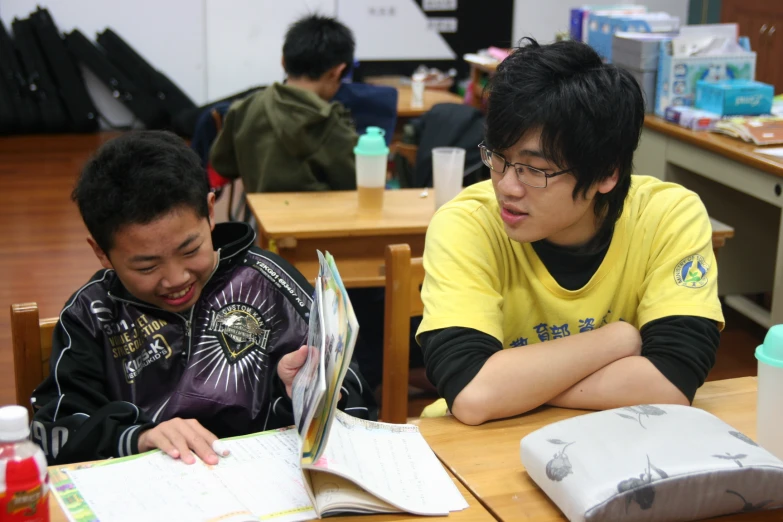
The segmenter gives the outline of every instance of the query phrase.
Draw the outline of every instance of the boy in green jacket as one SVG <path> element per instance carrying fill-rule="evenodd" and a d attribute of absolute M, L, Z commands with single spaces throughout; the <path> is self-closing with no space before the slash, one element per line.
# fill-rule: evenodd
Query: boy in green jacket
<path fill-rule="evenodd" d="M 353 148 L 358 138 L 347 110 L 338 102 L 330 102 L 353 63 L 355 44 L 351 30 L 332 18 L 311 15 L 297 21 L 289 28 L 284 42 L 282 64 L 288 77 L 285 84 L 275 83 L 266 89 L 232 105 L 227 114 L 221 131 L 211 148 L 210 161 L 215 171 L 226 178 L 235 179 L 241 177 L 246 193 L 337 190 L 351 190 L 356 188 Z"/>

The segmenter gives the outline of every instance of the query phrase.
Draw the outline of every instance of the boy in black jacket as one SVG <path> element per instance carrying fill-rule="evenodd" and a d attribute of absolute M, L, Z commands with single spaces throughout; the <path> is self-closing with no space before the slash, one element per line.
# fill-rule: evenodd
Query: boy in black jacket
<path fill-rule="evenodd" d="M 162 132 L 146 131 L 127 134 L 105 144 L 84 168 L 73 195 L 91 236 L 87 239 L 104 268 L 66 302 L 54 333 L 50 376 L 33 392 L 33 440 L 43 447 L 50 464 L 119 457 L 158 448 L 187 463 L 196 462 L 193 453 L 211 465 L 219 461 L 211 446 L 216 438 L 250 433 L 292 424 L 291 383 L 304 361 L 312 286 L 284 259 L 253 246 L 255 235 L 245 223 L 214 223 L 214 194 L 208 193 L 199 159 L 177 136 Z M 345 379 L 340 408 L 363 419 L 378 416 L 368 388 L 354 366 Z"/>

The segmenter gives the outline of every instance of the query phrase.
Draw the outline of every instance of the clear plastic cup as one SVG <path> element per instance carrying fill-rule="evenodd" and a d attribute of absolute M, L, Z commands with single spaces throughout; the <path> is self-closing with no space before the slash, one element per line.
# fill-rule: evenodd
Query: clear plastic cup
<path fill-rule="evenodd" d="M 433 184 L 435 191 L 435 203 L 436 209 L 454 198 L 461 192 L 463 182 L 465 155 L 466 151 L 462 148 L 452 147 L 439 147 L 432 150 L 433 164 Z"/>

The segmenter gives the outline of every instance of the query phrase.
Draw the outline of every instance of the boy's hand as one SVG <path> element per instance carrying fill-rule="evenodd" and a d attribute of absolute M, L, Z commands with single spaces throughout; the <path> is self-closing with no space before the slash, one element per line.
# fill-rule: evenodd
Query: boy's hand
<path fill-rule="evenodd" d="M 196 463 L 192 451 L 207 464 L 214 465 L 218 464 L 218 457 L 212 448 L 217 437 L 193 419 L 175 418 L 160 424 L 154 428 L 143 432 L 138 439 L 139 453 L 158 448 L 174 459 L 180 459 L 187 464 Z M 224 451 L 222 456 L 227 456 L 228 451 Z"/>
<path fill-rule="evenodd" d="M 282 357 L 277 366 L 277 372 L 279 377 L 285 386 L 287 395 L 292 398 L 292 386 L 295 376 L 307 360 L 308 350 L 307 346 L 302 346 L 299 350 L 289 353 Z"/>

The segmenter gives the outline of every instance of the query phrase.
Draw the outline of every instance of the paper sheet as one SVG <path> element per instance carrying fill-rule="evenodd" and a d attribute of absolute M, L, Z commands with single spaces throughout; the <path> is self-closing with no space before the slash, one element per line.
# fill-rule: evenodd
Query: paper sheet
<path fill-rule="evenodd" d="M 442 515 L 467 508 L 466 502 L 416 427 L 411 425 L 397 425 L 367 422 L 338 411 L 327 446 L 322 458 L 316 464 L 316 468 L 327 469 L 360 484 L 368 491 L 389 503 L 415 514 Z"/>
<path fill-rule="evenodd" d="M 70 520 L 85 520 L 122 522 L 186 520 L 190 521 L 255 522 L 262 518 L 283 522 L 295 522 L 316 518 L 316 514 L 305 489 L 303 476 L 299 467 L 298 439 L 295 429 L 283 430 L 222 441 L 232 453 L 216 466 L 209 466 L 200 461 L 192 465 L 187 465 L 162 453 L 156 453 L 118 462 L 68 472 L 71 484 L 57 495 L 68 491 L 74 500 L 73 491 L 78 491 L 78 501 L 68 502 L 80 509 L 78 513 L 61 500 Z"/>
<path fill-rule="evenodd" d="M 756 148 L 753 152 L 755 153 L 767 155 L 779 158 L 783 158 L 783 147 L 774 147 L 770 148 Z"/>

